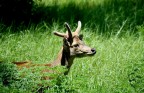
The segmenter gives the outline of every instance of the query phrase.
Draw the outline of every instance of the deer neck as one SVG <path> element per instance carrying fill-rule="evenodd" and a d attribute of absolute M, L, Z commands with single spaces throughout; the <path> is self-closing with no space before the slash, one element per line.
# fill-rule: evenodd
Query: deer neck
<path fill-rule="evenodd" d="M 52 67 L 59 66 L 67 66 L 65 67 L 70 68 L 73 62 L 74 58 L 75 57 L 71 57 L 69 52 L 65 51 L 62 47 L 60 51 L 61 52 L 59 52 L 57 57 L 51 64 Z"/>

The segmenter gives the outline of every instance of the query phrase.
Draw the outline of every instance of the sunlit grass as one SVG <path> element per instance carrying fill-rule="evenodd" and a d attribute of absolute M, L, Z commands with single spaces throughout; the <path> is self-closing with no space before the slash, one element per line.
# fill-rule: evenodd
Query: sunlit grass
<path fill-rule="evenodd" d="M 143 71 L 144 69 L 143 67 L 139 67 L 138 65 L 144 65 L 143 62 L 143 56 L 144 52 L 140 51 L 144 48 L 143 44 L 143 40 L 140 38 L 136 38 L 133 36 L 129 36 L 118 38 L 113 37 L 102 39 L 102 37 L 98 38 L 98 36 L 93 37 L 91 36 L 90 36 L 92 40 L 89 41 L 92 46 L 93 44 L 95 48 L 96 46 L 97 51 L 97 55 L 91 58 L 78 59 L 77 64 L 76 61 L 74 67 L 73 65 L 73 70 L 75 71 L 71 71 L 73 76 L 71 77 L 74 77 L 70 83 L 77 81 L 78 76 L 79 77 L 83 79 L 83 82 L 75 83 L 78 86 L 83 86 L 78 89 L 81 93 L 86 91 L 107 93 L 116 92 L 133 92 L 135 91 L 135 87 L 132 87 L 131 84 L 132 84 L 130 81 L 131 74 L 135 72 L 133 71 L 135 68 L 135 67 Z M 144 83 L 142 82 L 140 83 L 141 89 L 139 86 L 139 91 L 141 90 L 142 86 Z M 142 77 L 144 75 L 142 73 L 140 74 L 138 74 Z M 135 83 L 138 81 L 134 81 Z M 142 81 L 144 80 L 141 78 Z M 89 88 L 89 90 L 86 89 Z M 76 65 L 79 64 L 78 66 Z"/>
<path fill-rule="evenodd" d="M 133 34 L 127 33 L 123 34 L 119 37 L 114 35 L 110 36 L 107 36 L 101 35 L 95 31 L 96 32 L 90 31 L 93 29 L 90 29 L 85 26 L 84 28 L 83 26 L 81 33 L 83 33 L 85 43 L 90 46 L 95 48 L 97 50 L 97 54 L 95 56 L 91 57 L 87 57 L 78 59 L 76 58 L 69 74 L 64 80 L 62 83 L 61 88 L 56 88 L 56 87 L 44 90 L 50 92 L 58 91 L 63 93 L 67 91 L 82 93 L 86 93 L 88 92 L 93 93 L 97 92 L 102 93 L 116 93 L 114 92 L 129 93 L 142 92 L 143 90 L 143 75 L 144 67 L 143 69 L 144 61 L 144 53 L 143 51 L 144 47 L 143 42 L 144 44 L 143 36 L 137 36 Z M 0 60 L 8 60 L 9 62 L 16 61 L 22 61 L 29 60 L 33 62 L 34 63 L 49 63 L 56 58 L 56 56 L 60 49 L 62 45 L 62 38 L 57 37 L 53 35 L 52 31 L 66 31 L 61 27 L 64 27 L 57 24 L 54 24 L 52 27 L 44 26 L 37 27 L 35 30 L 31 28 L 27 30 L 17 33 L 7 33 L 3 35 L 0 39 L 1 44 L 0 45 Z M 37 76 L 32 76 L 35 77 Z"/>

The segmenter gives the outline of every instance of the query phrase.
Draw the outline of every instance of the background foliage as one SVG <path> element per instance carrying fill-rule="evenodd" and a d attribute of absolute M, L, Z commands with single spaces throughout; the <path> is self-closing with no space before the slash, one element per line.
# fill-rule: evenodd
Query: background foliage
<path fill-rule="evenodd" d="M 30 21 L 31 22 L 35 24 L 45 21 L 49 24 L 51 24 L 55 21 L 63 24 L 64 20 L 72 24 L 74 22 L 78 22 L 76 21 L 81 20 L 84 24 L 89 26 L 92 28 L 99 28 L 100 33 L 101 32 L 107 32 L 110 30 L 114 32 L 115 32 L 116 29 L 120 29 L 122 27 L 129 29 L 135 29 L 136 26 L 139 25 L 143 24 L 144 12 L 144 1 L 142 0 L 136 0 L 138 1 L 132 0 L 88 0 L 90 1 L 85 0 L 81 0 L 77 1 L 73 0 L 66 1 L 66 0 L 20 0 L 1 0 L 0 3 L 1 7 L 0 8 L 0 17 L 7 23 L 15 23 L 20 24 L 24 23 L 28 25 Z"/>

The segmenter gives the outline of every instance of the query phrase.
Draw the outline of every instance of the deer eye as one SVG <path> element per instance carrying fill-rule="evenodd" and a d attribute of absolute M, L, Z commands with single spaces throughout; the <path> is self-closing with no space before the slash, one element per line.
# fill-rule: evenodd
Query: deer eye
<path fill-rule="evenodd" d="M 79 44 L 74 44 L 76 45 L 72 45 L 75 47 L 79 47 Z"/>

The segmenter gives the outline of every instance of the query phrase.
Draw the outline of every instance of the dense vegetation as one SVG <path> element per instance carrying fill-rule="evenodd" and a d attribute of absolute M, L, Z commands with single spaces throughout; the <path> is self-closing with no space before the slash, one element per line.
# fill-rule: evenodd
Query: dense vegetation
<path fill-rule="evenodd" d="M 10 9 L 3 11 L 4 7 L 0 8 L 0 12 L 5 12 L 5 14 L 0 14 L 0 16 L 2 19 L 0 25 L 0 67 L 0 89 L 2 93 L 11 92 L 38 92 L 41 88 L 46 92 L 55 92 L 82 93 L 114 93 L 118 92 L 123 93 L 140 93 L 144 92 L 144 50 L 144 20 L 143 22 L 144 14 L 144 0 L 77 0 L 34 0 L 34 2 L 30 0 L 26 0 L 24 4 L 29 6 L 28 9 L 23 10 L 23 8 L 19 1 L 20 0 L 5 0 L 8 1 L 12 1 Z M 40 64 L 50 62 L 55 58 L 62 44 L 62 40 L 52 35 L 53 30 L 54 31 L 66 32 L 65 31 L 63 24 L 66 20 L 70 25 L 73 31 L 76 29 L 78 19 L 82 21 L 82 32 L 84 36 L 84 40 L 88 45 L 96 48 L 97 52 L 96 56 L 77 59 L 75 60 L 71 70 L 68 76 L 60 75 L 57 80 L 49 81 L 41 81 L 41 74 L 37 68 L 35 70 L 38 72 L 33 73 L 29 70 L 25 69 L 20 71 L 10 62 L 15 61 L 20 61 L 29 60 L 35 63 Z M 26 71 L 25 77 L 22 78 L 20 74 Z M 42 88 L 43 87 L 48 86 L 46 85 L 51 85 L 51 88 Z M 21 5 L 14 8 L 15 3 L 13 2 L 17 2 L 16 4 Z M 21 10 L 20 14 L 16 15 L 12 13 L 17 13 Z M 18 16 L 23 16 L 20 20 Z M 15 11 L 11 11 L 11 9 L 16 9 Z M 12 16 L 9 18 L 9 12 Z M 61 67 L 55 69 L 61 70 Z M 1 4 L 5 5 L 5 2 L 1 3 Z M 39 86 L 39 84 L 43 84 L 43 86 Z M 24 15 L 28 14 L 29 16 Z"/>

